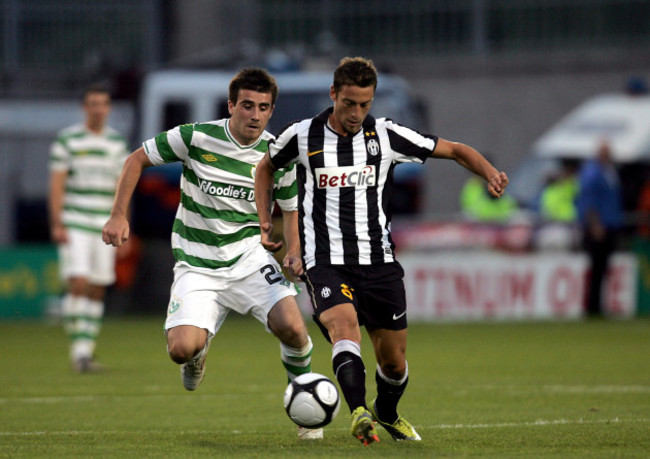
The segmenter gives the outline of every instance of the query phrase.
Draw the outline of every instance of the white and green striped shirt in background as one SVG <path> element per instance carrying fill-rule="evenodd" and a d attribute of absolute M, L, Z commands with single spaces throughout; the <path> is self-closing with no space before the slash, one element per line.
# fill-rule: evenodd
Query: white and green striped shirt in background
<path fill-rule="evenodd" d="M 265 131 L 253 145 L 242 146 L 234 138 L 228 129 L 228 118 L 209 122 L 181 125 L 144 142 L 145 152 L 154 165 L 179 161 L 183 163 L 181 182 L 181 198 L 172 230 L 172 248 L 174 256 L 178 263 L 197 268 L 211 269 L 230 268 L 248 252 L 261 244 L 260 231 L 254 196 L 254 181 L 255 167 L 267 151 L 269 141 L 274 137 Z M 297 210 L 297 186 L 295 180 L 295 168 L 277 171 L 275 177 L 274 197 L 282 210 L 291 211 Z"/>
<path fill-rule="evenodd" d="M 84 123 L 80 123 L 69 127 L 60 131 L 50 149 L 50 171 L 67 171 L 67 176 L 62 217 L 62 221 L 65 226 L 91 232 L 100 233 L 111 212 L 118 178 L 128 153 L 126 140 L 114 129 L 106 127 L 100 135 L 88 130 Z"/>

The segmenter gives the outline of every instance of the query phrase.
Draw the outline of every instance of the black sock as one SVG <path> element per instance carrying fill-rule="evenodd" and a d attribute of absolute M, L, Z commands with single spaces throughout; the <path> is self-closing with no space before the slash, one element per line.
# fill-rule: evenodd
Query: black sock
<path fill-rule="evenodd" d="M 333 366 L 333 370 L 351 412 L 358 407 L 362 406 L 366 407 L 365 398 L 366 393 L 365 384 L 365 368 L 362 359 L 357 355 L 351 352 L 344 351 L 334 355 L 332 360 Z"/>
<path fill-rule="evenodd" d="M 377 385 L 377 396 L 375 404 L 375 411 L 378 417 L 384 422 L 391 424 L 395 422 L 398 418 L 397 409 L 397 405 L 400 399 L 403 394 L 408 383 L 408 375 L 402 384 L 398 385 L 391 384 L 382 378 L 377 370 L 375 377 Z"/>

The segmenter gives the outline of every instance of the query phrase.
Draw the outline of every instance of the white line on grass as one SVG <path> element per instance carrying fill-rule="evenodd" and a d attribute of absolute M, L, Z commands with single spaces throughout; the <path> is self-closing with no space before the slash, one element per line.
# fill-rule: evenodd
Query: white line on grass
<path fill-rule="evenodd" d="M 192 435 L 199 434 L 211 434 L 220 433 L 217 431 L 207 431 L 203 430 L 199 431 L 139 431 L 132 430 L 124 431 L 114 431 L 104 430 L 98 431 L 90 430 L 84 431 L 73 430 L 69 431 L 42 431 L 20 432 L 0 432 L 0 437 L 4 436 L 7 437 L 14 436 L 18 437 L 23 436 L 61 436 L 66 435 L 73 436 L 96 435 L 131 435 L 154 434 L 169 434 L 171 433 L 184 435 L 188 434 Z M 242 431 L 231 431 L 222 433 L 237 434 L 242 433 Z"/>
<path fill-rule="evenodd" d="M 459 391 L 465 394 L 481 390 L 487 391 L 512 392 L 523 392 L 544 391 L 548 392 L 576 394 L 585 393 L 650 393 L 650 386 L 644 385 L 563 385 L 557 384 L 555 385 L 525 386 L 517 385 L 483 385 L 469 386 Z"/>
<path fill-rule="evenodd" d="M 48 404 L 78 402 L 87 402 L 104 401 L 110 399 L 110 401 L 140 399 L 162 399 L 177 398 L 181 399 L 188 396 L 184 393 L 176 394 L 145 394 L 123 395 L 81 395 L 61 396 L 39 397 L 10 397 L 0 398 L 0 405 L 12 403 L 37 404 Z M 236 399 L 249 397 L 252 394 L 233 394 L 223 393 L 221 394 L 210 394 L 192 395 L 193 398 L 226 399 Z M 263 398 L 272 399 L 277 398 L 275 394 L 254 394 Z"/>
<path fill-rule="evenodd" d="M 40 404 L 65 403 L 74 402 L 90 402 L 98 400 L 105 397 L 91 395 L 86 396 L 64 396 L 42 397 L 27 397 L 5 398 L 0 398 L 0 404 L 13 403 Z"/>
<path fill-rule="evenodd" d="M 466 396 L 478 393 L 481 391 L 492 391 L 497 392 L 503 395 L 509 395 L 536 394 L 541 393 L 561 395 L 565 394 L 574 395 L 601 394 L 619 394 L 623 395 L 650 394 L 650 386 L 642 385 L 552 385 L 531 386 L 509 385 L 478 385 L 456 390 L 453 393 L 459 396 Z"/>
<path fill-rule="evenodd" d="M 541 419 L 530 422 L 492 423 L 464 424 L 443 424 L 428 426 L 415 426 L 419 428 L 432 430 L 441 429 L 471 429 L 537 427 L 539 426 L 562 425 L 616 424 L 631 423 L 646 423 L 650 422 L 649 418 L 631 419 L 626 419 L 615 418 L 611 419 L 591 420 L 578 419 L 574 420 L 563 419 L 551 420 L 545 420 Z M 156 430 L 136 431 L 132 430 L 126 431 L 93 431 L 95 430 L 81 431 L 74 430 L 70 431 L 42 431 L 20 432 L 4 432 L 0 431 L 0 437 L 55 436 L 67 435 L 72 436 L 97 435 L 131 435 L 154 434 L 166 435 L 170 433 L 184 435 L 211 434 L 240 434 L 245 433 L 241 430 L 227 431 L 211 431 L 207 430 L 187 431 L 168 431 Z M 336 428 L 331 430 L 349 430 L 346 428 Z"/>
<path fill-rule="evenodd" d="M 94 395 L 72 396 L 30 397 L 10 397 L 0 398 L 0 405 L 10 403 L 43 404 L 78 402 L 90 402 L 109 399 L 114 400 L 138 398 L 159 398 L 182 397 L 186 394 L 140 394 L 131 396 L 117 395 Z M 575 394 L 597 394 L 602 393 L 609 394 L 613 393 L 622 394 L 650 393 L 650 386 L 638 385 L 598 385 L 594 386 L 584 385 L 544 385 L 537 388 L 544 392 Z M 464 395 L 477 389 L 530 393 L 532 387 L 515 386 L 479 385 L 461 391 Z M 201 394 L 201 397 L 206 397 L 220 399 L 224 398 L 233 399 L 249 396 L 251 394 Z M 256 396 L 271 398 L 275 398 L 274 394 L 256 394 Z"/>
<path fill-rule="evenodd" d="M 594 386 L 582 385 L 547 385 L 542 387 L 542 389 L 549 392 L 578 394 L 583 393 L 650 393 L 650 386 L 632 385 L 625 385 L 621 386 L 613 385 L 598 385 Z"/>
<path fill-rule="evenodd" d="M 630 419 L 624 420 L 616 417 L 612 419 L 586 420 L 585 419 L 571 420 L 564 419 L 550 420 L 539 419 L 531 422 L 494 423 L 490 424 L 477 423 L 479 424 L 443 424 L 424 427 L 430 429 L 475 429 L 492 428 L 517 427 L 560 425 L 596 424 L 609 424 L 632 423 L 649 423 L 650 419 L 641 418 L 639 419 Z"/>

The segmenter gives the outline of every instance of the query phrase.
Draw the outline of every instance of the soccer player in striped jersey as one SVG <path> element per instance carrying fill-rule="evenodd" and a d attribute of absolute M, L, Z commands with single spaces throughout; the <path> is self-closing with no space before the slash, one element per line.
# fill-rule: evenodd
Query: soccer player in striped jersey
<path fill-rule="evenodd" d="M 267 150 L 272 135 L 265 130 L 273 111 L 278 91 L 275 79 L 262 69 L 248 68 L 240 71 L 230 82 L 228 107 L 231 118 L 178 126 L 147 141 L 129 156 L 121 175 L 111 217 L 103 229 L 104 242 L 119 246 L 130 237 L 126 210 L 143 168 L 178 161 L 182 162 L 181 198 L 172 230 L 172 249 L 176 262 L 165 326 L 168 353 L 173 361 L 180 364 L 183 384 L 187 390 L 196 390 L 203 379 L 208 346 L 231 310 L 244 314 L 251 314 L 280 340 L 281 358 L 289 379 L 311 371 L 312 342 L 295 299 L 295 286 L 287 280 L 272 254 L 261 245 L 260 229 L 254 198 L 255 167 Z M 297 193 L 294 167 L 273 174 L 273 198 L 279 205 L 287 222 L 297 220 Z M 322 429 L 299 429 L 299 438 L 323 438 Z M 300 256 L 298 237 L 288 237 L 284 238 L 295 242 L 287 248 L 287 257 Z M 290 224 L 285 227 L 289 231 L 298 227 Z"/>
<path fill-rule="evenodd" d="M 479 153 L 471 147 L 434 136 L 424 136 L 387 118 L 375 118 L 369 115 L 377 84 L 377 73 L 372 61 L 362 58 L 344 58 L 335 71 L 330 93 L 334 105 L 315 117 L 290 124 L 277 138 L 257 168 L 255 188 L 263 245 L 270 245 L 271 217 L 268 211 L 273 172 L 296 163 L 299 194 L 299 234 L 303 259 L 292 259 L 291 268 L 294 275 L 303 275 L 315 309 L 315 318 L 327 339 L 331 341 L 333 369 L 352 415 L 351 434 L 365 445 L 379 440 L 373 423 L 378 422 L 396 440 L 420 440 L 420 436 L 409 422 L 397 412 L 397 405 L 407 385 L 409 376 L 405 353 L 407 342 L 407 315 L 402 268 L 396 260 L 390 232 L 392 176 L 395 165 L 406 162 L 423 163 L 428 157 L 454 160 L 487 181 L 487 190 L 495 197 L 501 197 L 508 182 L 506 174 L 497 170 Z M 365 326 L 373 345 L 377 363 L 375 375 L 377 396 L 370 405 L 366 405 L 365 370 L 361 355 L 360 325 Z"/>
<path fill-rule="evenodd" d="M 90 87 L 84 92 L 82 106 L 85 113 L 85 122 L 68 127 L 60 132 L 51 147 L 50 158 L 50 179 L 49 208 L 51 236 L 54 242 L 58 244 L 61 274 L 67 284 L 67 291 L 62 302 L 62 311 L 65 329 L 71 340 L 70 353 L 73 368 L 81 373 L 100 369 L 100 365 L 92 359 L 103 317 L 105 289 L 115 281 L 115 249 L 104 244 L 101 237 L 102 227 L 109 217 L 118 178 L 124 161 L 128 153 L 126 140 L 117 132 L 106 124 L 111 108 L 111 99 L 107 88 L 95 85 Z"/>

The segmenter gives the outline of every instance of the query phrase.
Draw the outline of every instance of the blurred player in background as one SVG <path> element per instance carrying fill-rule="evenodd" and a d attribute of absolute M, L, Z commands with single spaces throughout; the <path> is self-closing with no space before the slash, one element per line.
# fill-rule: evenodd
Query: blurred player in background
<path fill-rule="evenodd" d="M 67 291 L 62 302 L 62 312 L 65 329 L 71 340 L 70 356 L 74 370 L 81 372 L 95 371 L 101 368 L 93 359 L 96 342 L 102 323 L 106 287 L 115 281 L 115 249 L 104 244 L 101 237 L 102 227 L 109 217 L 117 182 L 121 168 L 128 153 L 126 140 L 114 129 L 106 125 L 111 108 L 111 98 L 107 88 L 96 85 L 88 88 L 83 94 L 83 109 L 85 113 L 85 121 L 62 130 L 52 145 L 50 155 L 50 183 L 49 206 L 51 237 L 58 244 L 61 273 L 67 284 Z"/>
<path fill-rule="evenodd" d="M 344 58 L 335 71 L 330 96 L 334 104 L 316 117 L 293 123 L 280 134 L 258 166 L 255 187 L 263 244 L 272 248 L 269 200 L 274 170 L 298 164 L 299 214 L 299 235 L 301 239 L 302 258 L 293 258 L 290 265 L 294 275 L 302 275 L 304 263 L 306 285 L 315 308 L 315 316 L 327 339 L 331 341 L 333 370 L 352 414 L 351 434 L 366 445 L 379 439 L 373 422 L 379 422 L 395 440 L 420 440 L 418 433 L 397 411 L 397 405 L 407 385 L 409 376 L 406 359 L 407 324 L 403 269 L 395 259 L 390 232 L 392 177 L 395 165 L 404 162 L 422 163 L 430 157 L 454 160 L 487 181 L 487 187 L 492 196 L 501 197 L 508 182 L 506 174 L 497 170 L 473 148 L 433 136 L 428 137 L 385 118 L 376 119 L 369 115 L 377 84 L 377 72 L 372 62 L 362 58 Z M 365 326 L 373 345 L 377 363 L 375 375 L 377 395 L 368 408 L 366 404 L 365 369 L 362 359 L 360 324 Z"/>
<path fill-rule="evenodd" d="M 265 129 L 273 111 L 278 92 L 275 79 L 262 69 L 248 68 L 239 72 L 230 83 L 228 107 L 231 118 L 179 126 L 148 140 L 128 157 L 121 176 L 111 217 L 104 227 L 103 237 L 105 242 L 118 247 L 129 238 L 127 207 L 143 170 L 150 166 L 179 161 L 183 164 L 181 184 L 181 200 L 172 230 L 172 248 L 176 263 L 165 325 L 168 352 L 172 360 L 180 365 L 183 384 L 187 390 L 195 390 L 203 379 L 208 346 L 231 310 L 244 314 L 251 314 L 281 341 L 281 357 L 289 379 L 311 371 L 312 342 L 294 297 L 296 293 L 294 285 L 285 278 L 277 261 L 261 244 L 260 229 L 254 199 L 254 183 L 255 167 L 268 149 L 268 143 L 273 137 Z M 275 174 L 273 195 L 289 223 L 297 219 L 297 194 L 294 168 Z M 322 438 L 323 430 L 299 428 L 299 438 Z M 287 238 L 296 244 L 288 247 L 287 256 L 298 256 L 299 250 L 297 237 Z M 288 229 L 298 228 L 287 224 Z"/>

